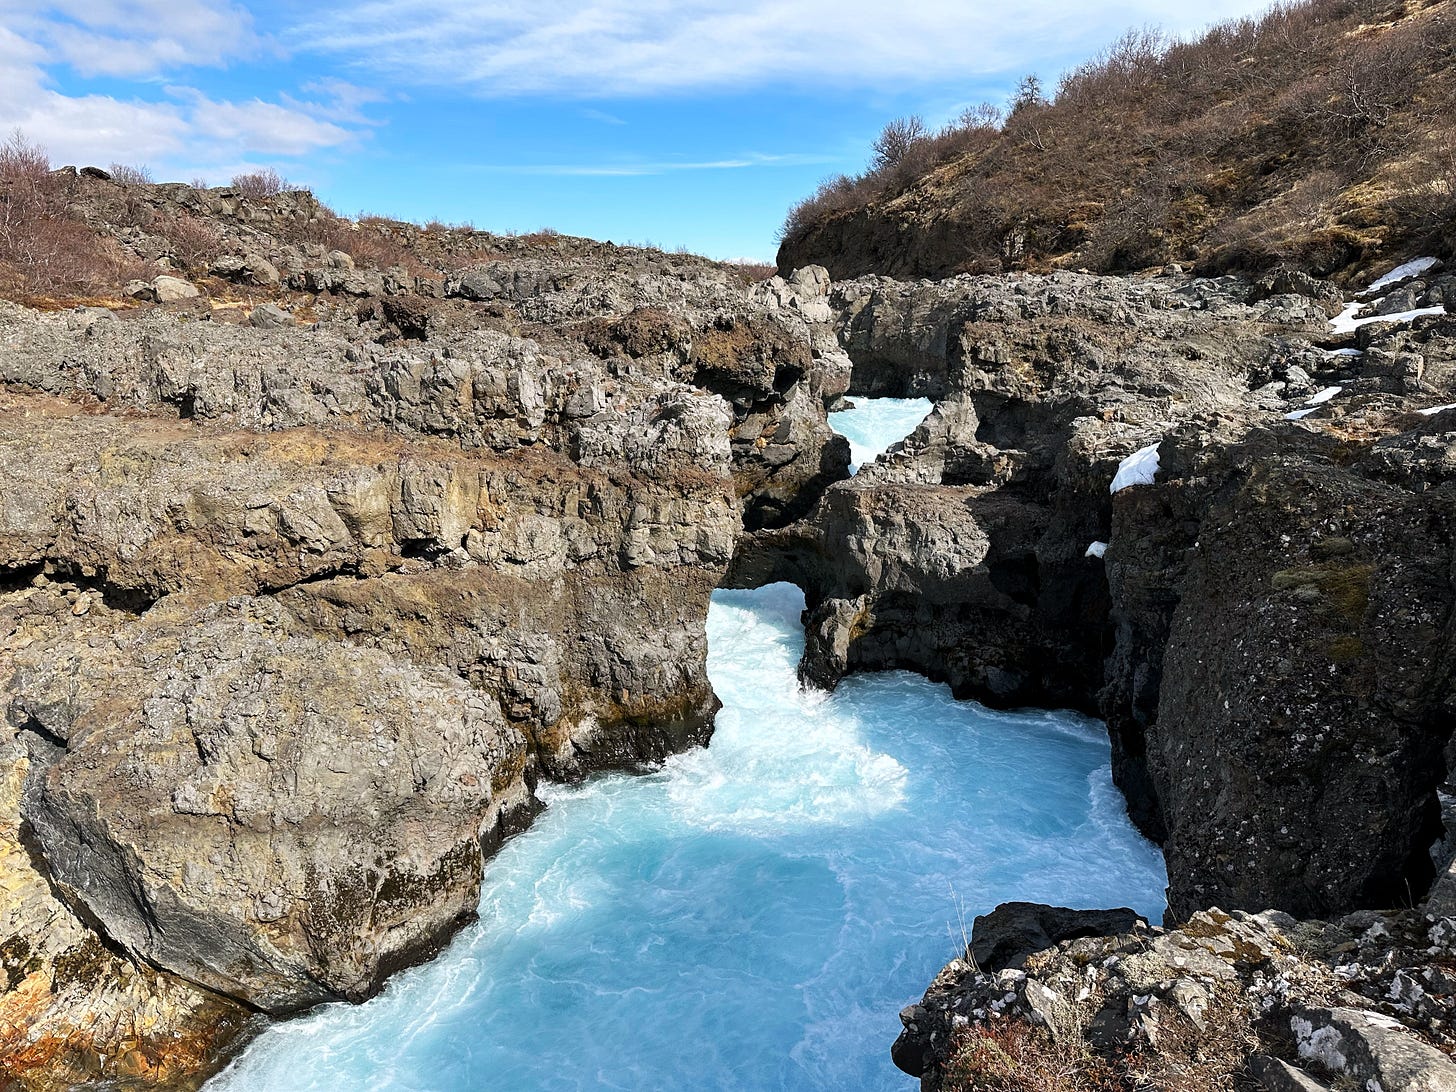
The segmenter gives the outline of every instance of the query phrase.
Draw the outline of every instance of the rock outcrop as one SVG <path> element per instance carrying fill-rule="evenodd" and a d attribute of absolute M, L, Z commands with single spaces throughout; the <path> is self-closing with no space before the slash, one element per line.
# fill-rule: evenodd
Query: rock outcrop
<path fill-rule="evenodd" d="M 920 1003 L 905 1008 L 894 1059 L 929 1092 L 1032 1087 L 1056 1077 L 1050 1087 L 1110 1089 L 1136 1085 L 1201 1089 L 1248 1087 L 1277 1092 L 1318 1092 L 1332 1088 L 1456 1089 L 1452 1017 L 1456 1015 L 1456 982 L 1447 969 L 1456 949 L 1456 920 L 1413 911 L 1360 912 L 1334 921 L 1301 921 L 1277 912 L 1229 914 L 1212 909 L 1198 912 L 1176 930 L 1137 926 L 1088 930 L 1066 938 L 1052 937 L 1012 968 L 978 964 L 969 953 L 945 966 Z M 986 943 L 1002 910 L 977 922 L 972 945 Z M 1075 913 L 1041 906 L 1043 917 Z"/>
<path fill-rule="evenodd" d="M 381 270 L 340 251 L 320 251 L 314 266 L 279 225 L 319 217 L 304 194 L 254 204 L 185 188 L 148 187 L 160 209 L 180 205 L 238 248 L 189 299 L 48 314 L 0 303 L 0 683 L 6 710 L 0 842 L 7 870 L 0 894 L 0 1054 L 15 1085 L 43 1090 L 102 1080 L 138 1087 L 196 1082 L 265 1014 L 372 995 L 392 971 L 431 955 L 475 911 L 483 857 L 534 813 L 537 781 L 650 762 L 707 739 L 717 703 L 706 676 L 705 613 L 744 525 L 774 527 L 809 509 L 848 461 L 824 416 L 849 374 L 791 294 L 753 293 L 735 271 L 698 260 L 574 243 L 482 258 L 468 246 L 451 277 Z"/>
<path fill-rule="evenodd" d="M 754 535 L 742 548 L 729 579 L 745 585 L 790 578 L 807 591 L 805 677 L 826 686 L 855 669 L 910 668 L 949 682 L 957 694 L 1001 705 L 1066 705 L 1102 715 L 1112 733 L 1115 775 L 1135 820 L 1167 853 L 1173 921 L 1210 906 L 1321 915 L 1403 904 L 1428 888 L 1452 718 L 1451 413 L 1421 413 L 1456 399 L 1456 324 L 1441 316 L 1338 333 L 1330 322 L 1339 298 L 1309 278 L 1264 284 L 1169 277 L 1137 280 L 1057 274 L 898 284 L 875 277 L 830 288 L 839 339 L 855 361 L 851 393 L 927 395 L 938 400 L 929 418 L 900 446 L 829 491 L 803 522 Z M 1140 450 L 1157 460 L 1151 483 L 1109 491 L 1121 463 Z M 1444 291 L 1448 279 L 1425 277 L 1395 289 L 1422 300 Z"/>

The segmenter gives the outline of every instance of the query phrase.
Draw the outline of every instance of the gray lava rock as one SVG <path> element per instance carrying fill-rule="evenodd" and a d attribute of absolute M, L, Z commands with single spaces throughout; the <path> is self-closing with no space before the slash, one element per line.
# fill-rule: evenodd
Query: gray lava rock
<path fill-rule="evenodd" d="M 295 321 L 292 315 L 276 304 L 265 303 L 253 308 L 249 316 L 249 324 L 254 327 L 265 329 L 280 328 L 294 325 Z"/>
<path fill-rule="evenodd" d="M 196 298 L 201 294 L 196 286 L 183 279 L 162 274 L 153 280 L 152 287 L 157 301 L 164 304 L 178 302 Z"/>
<path fill-rule="evenodd" d="M 43 755 L 22 807 L 57 882 L 134 955 L 266 1011 L 285 1012 L 333 998 L 360 1000 L 376 991 L 389 971 L 432 952 L 475 909 L 481 868 L 480 840 L 526 804 L 525 739 L 502 717 L 497 703 L 441 669 L 426 671 L 395 663 L 384 653 L 288 634 L 289 621 L 273 604 L 238 601 L 224 608 L 129 632 L 73 650 L 34 647 L 21 657 L 9 686 L 11 723 L 61 747 Z"/>
<path fill-rule="evenodd" d="M 1146 926 L 1146 920 L 1129 908 L 1110 910 L 1080 910 L 1023 902 L 999 904 L 990 914 L 977 916 L 974 921 L 971 942 L 971 953 L 976 967 L 984 973 L 1023 968 L 1028 956 L 1055 946 L 1061 942 L 1083 937 L 1103 937 L 1132 931 L 1139 924 Z"/>
<path fill-rule="evenodd" d="M 1404 1092 L 1456 1092 L 1456 1065 L 1447 1055 L 1414 1036 L 1395 1019 L 1369 1010 L 1342 1008 L 1329 1009 L 1300 1009 L 1291 1017 L 1290 1024 L 1300 1056 L 1364 1088 L 1400 1089 Z"/>

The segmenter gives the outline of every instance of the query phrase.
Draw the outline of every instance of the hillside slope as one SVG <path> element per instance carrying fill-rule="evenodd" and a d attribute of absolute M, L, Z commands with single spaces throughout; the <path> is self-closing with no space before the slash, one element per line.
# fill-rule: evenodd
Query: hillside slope
<path fill-rule="evenodd" d="M 984 106 L 935 134 L 910 121 L 891 124 L 876 145 L 876 161 L 863 176 L 830 179 L 789 214 L 778 259 L 781 271 L 818 262 L 837 279 L 879 273 L 908 278 L 1055 266 L 1122 272 L 1177 262 L 1208 272 L 1292 267 L 1325 276 L 1356 271 L 1379 258 L 1420 248 L 1448 255 L 1456 241 L 1456 6 L 1448 0 L 1306 0 L 1277 6 L 1263 17 L 1221 23 L 1193 42 L 1170 42 L 1153 31 L 1133 32 L 1064 77 L 1049 102 L 1031 77 L 1005 115 Z"/>

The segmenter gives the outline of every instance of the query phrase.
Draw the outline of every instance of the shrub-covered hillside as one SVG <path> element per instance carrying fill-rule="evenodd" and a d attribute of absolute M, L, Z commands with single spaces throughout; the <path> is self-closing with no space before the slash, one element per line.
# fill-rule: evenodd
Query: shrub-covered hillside
<path fill-rule="evenodd" d="M 878 272 L 905 277 L 937 277 L 968 271 L 1069 266 L 1117 272 L 1180 261 L 1208 272 L 1288 266 L 1328 276 L 1354 269 L 1385 253 L 1420 248 L 1448 254 L 1456 245 L 1456 0 L 1300 0 L 1278 5 L 1262 17 L 1219 23 L 1197 40 L 1171 41 L 1153 31 L 1130 32 L 1096 58 L 1066 74 L 1050 96 L 1029 76 L 1006 111 L 982 106 L 936 133 L 912 118 L 890 123 L 875 145 L 872 164 L 863 176 L 831 178 L 788 215 L 779 256 L 780 270 L 819 262 L 838 278 Z"/>

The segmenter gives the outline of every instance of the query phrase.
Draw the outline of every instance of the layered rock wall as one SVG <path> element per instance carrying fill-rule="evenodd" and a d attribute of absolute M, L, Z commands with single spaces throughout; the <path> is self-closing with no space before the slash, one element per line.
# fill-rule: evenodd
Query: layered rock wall
<path fill-rule="evenodd" d="M 211 292 L 153 306 L 46 313 L 0 303 L 0 684 L 6 703 L 6 883 L 0 895 L 0 1048 L 11 1082 L 41 1090 L 92 1080 L 179 1087 L 204 1076 L 263 1014 L 370 996 L 394 970 L 431 955 L 475 910 L 484 855 L 534 813 L 536 781 L 649 762 L 707 739 L 717 703 L 705 674 L 707 609 L 745 521 L 768 527 L 807 510 L 848 459 L 824 419 L 848 366 L 819 352 L 796 296 L 756 296 L 730 271 L 691 259 L 671 268 L 607 249 L 594 256 L 530 253 L 461 272 L 440 290 L 328 258 L 329 277 L 296 273 L 256 218 L 227 228 L 258 247 L 239 269 L 282 268 L 273 303 L 226 304 Z"/>
<path fill-rule="evenodd" d="M 1168 854 L 1172 920 L 1209 906 L 1319 914 L 1408 902 L 1429 886 L 1451 720 L 1451 496 L 1449 412 L 1417 413 L 1447 404 L 1456 390 L 1456 331 L 1445 317 L 1339 333 L 1328 319 L 1341 307 L 1336 293 L 1303 277 L 1254 284 L 1173 277 L 1135 280 L 1059 274 L 900 284 L 873 277 L 829 289 L 839 337 L 855 362 L 850 394 L 920 394 L 939 399 L 929 417 L 905 442 L 829 491 L 803 522 L 753 535 L 741 549 L 729 579 L 746 585 L 791 578 L 807 590 L 805 677 L 828 686 L 850 670 L 904 667 L 948 681 L 957 694 L 1001 705 L 1064 704 L 1102 715 L 1112 735 L 1115 777 L 1137 822 Z M 1148 447 L 1161 461 L 1152 483 L 1109 491 L 1122 460 Z M 1396 289 L 1422 299 L 1445 284 L 1428 280 Z"/>

